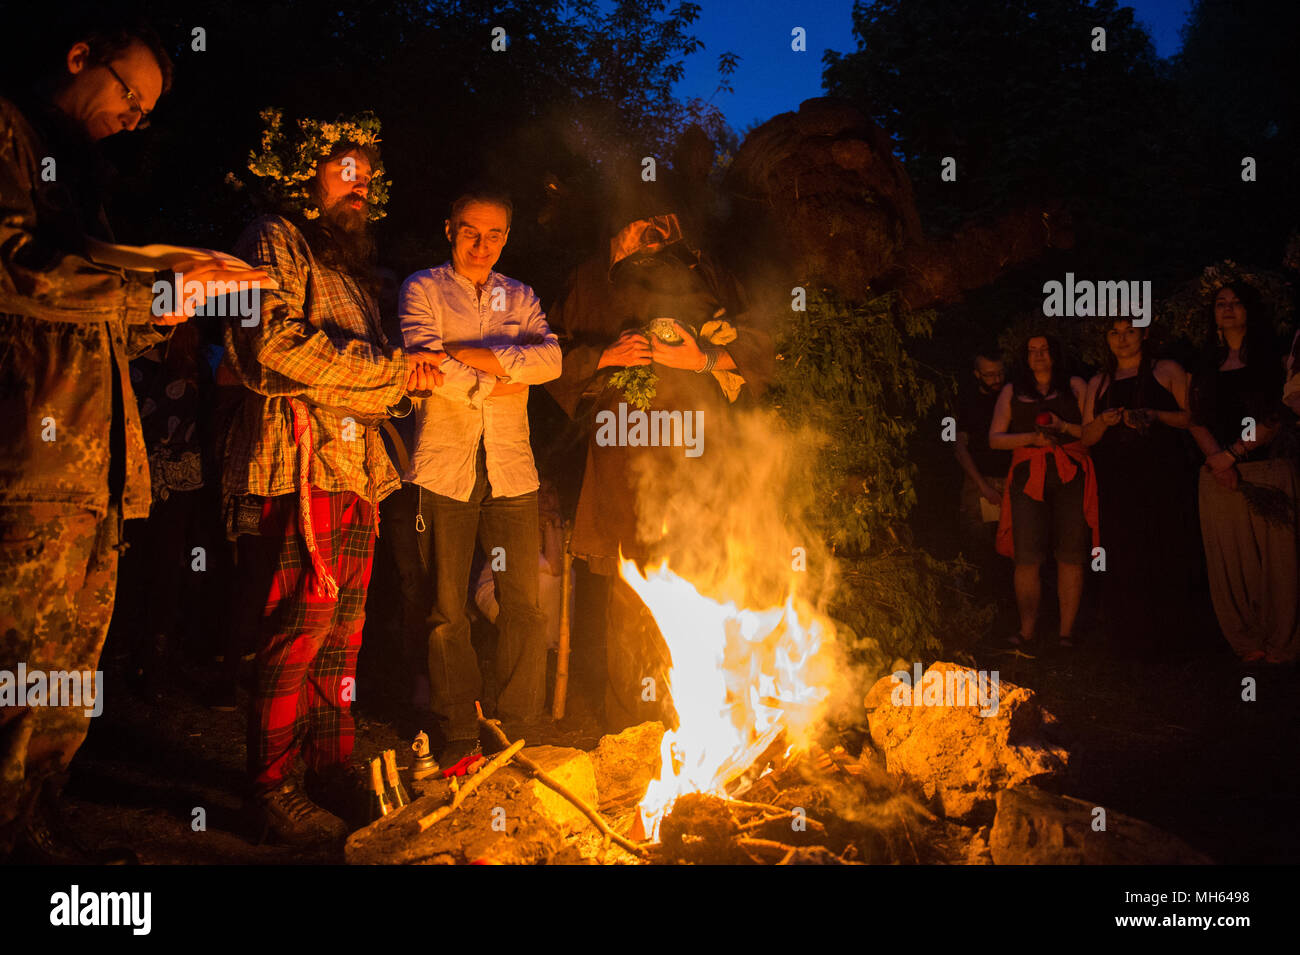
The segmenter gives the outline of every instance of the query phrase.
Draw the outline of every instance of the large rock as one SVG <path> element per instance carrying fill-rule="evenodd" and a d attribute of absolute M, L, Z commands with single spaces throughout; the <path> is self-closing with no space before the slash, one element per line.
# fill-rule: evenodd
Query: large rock
<path fill-rule="evenodd" d="M 1109 810 L 1105 813 L 1105 831 L 1093 830 L 1096 805 L 1085 800 L 1049 793 L 1031 785 L 1020 785 L 998 794 L 996 815 L 989 838 L 989 847 L 995 865 L 1066 865 L 1089 864 L 1116 865 L 1211 864 L 1211 860 L 1176 837 L 1140 820 Z"/>
<path fill-rule="evenodd" d="M 871 738 L 885 758 L 888 771 L 915 780 L 944 816 L 966 822 L 987 822 L 993 815 L 997 793 L 1013 785 L 1063 771 L 1069 752 L 1047 740 L 1045 730 L 1056 720 L 1035 702 L 1032 690 L 1001 681 L 993 695 L 991 682 L 985 686 L 994 705 L 943 705 L 947 702 L 969 701 L 973 697 L 961 695 L 960 675 L 974 672 L 951 663 L 935 662 L 925 673 L 913 700 L 919 705 L 908 705 L 908 694 L 891 675 L 879 680 L 865 698 Z M 940 687 L 956 689 L 957 695 L 930 692 Z"/>
<path fill-rule="evenodd" d="M 563 797 L 518 769 L 506 766 L 488 779 L 455 811 L 422 833 L 417 822 L 449 800 L 449 788 L 442 784 L 398 813 L 393 813 L 352 834 L 344 849 L 349 864 L 452 864 L 482 861 L 510 864 L 534 864 L 552 861 L 569 835 L 591 825 L 586 816 Z M 591 758 L 581 750 L 550 746 L 523 748 L 522 754 L 592 807 L 598 798 Z"/>
<path fill-rule="evenodd" d="M 661 741 L 666 729 L 661 722 L 655 721 L 629 727 L 618 734 L 603 736 L 591 754 L 601 810 L 624 808 L 639 803 L 644 796 L 650 782 L 658 775 L 661 765 Z"/>
<path fill-rule="evenodd" d="M 737 203 L 728 228 L 741 253 L 781 261 L 780 274 L 812 275 L 849 298 L 867 298 L 895 288 L 913 309 L 957 301 L 965 291 L 986 286 L 1013 267 L 1038 258 L 1049 248 L 1071 248 L 1075 241 L 1066 208 L 1056 201 L 1011 209 L 995 220 L 968 221 L 952 235 L 929 237 L 922 228 L 909 175 L 897 157 L 891 136 L 851 103 L 829 98 L 805 100 L 796 112 L 781 113 L 749 132 L 728 169 L 729 191 L 747 200 Z"/>

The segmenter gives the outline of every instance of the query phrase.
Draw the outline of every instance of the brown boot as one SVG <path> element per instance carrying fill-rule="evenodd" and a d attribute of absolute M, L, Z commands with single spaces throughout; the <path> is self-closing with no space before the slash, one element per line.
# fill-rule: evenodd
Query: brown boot
<path fill-rule="evenodd" d="M 276 841 L 297 846 L 316 846 L 339 841 L 346 837 L 348 830 L 343 820 L 318 806 L 310 800 L 297 781 L 292 779 L 286 781 L 277 789 L 258 798 L 255 808 L 263 842 L 271 835 Z"/>

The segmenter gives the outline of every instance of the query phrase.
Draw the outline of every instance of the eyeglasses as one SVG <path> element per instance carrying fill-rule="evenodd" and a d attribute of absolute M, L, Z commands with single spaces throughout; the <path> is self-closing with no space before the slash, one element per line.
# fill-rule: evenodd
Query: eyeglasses
<path fill-rule="evenodd" d="M 460 241 L 472 246 L 481 236 L 489 247 L 493 247 L 503 244 L 506 238 L 506 234 L 493 229 L 484 235 L 474 228 L 462 224 L 457 230 L 457 235 Z"/>
<path fill-rule="evenodd" d="M 105 67 L 117 81 L 122 88 L 131 111 L 139 117 L 134 128 L 138 130 L 148 128 L 150 124 L 150 115 L 152 111 L 143 109 L 135 92 L 131 89 L 110 64 L 104 63 Z"/>

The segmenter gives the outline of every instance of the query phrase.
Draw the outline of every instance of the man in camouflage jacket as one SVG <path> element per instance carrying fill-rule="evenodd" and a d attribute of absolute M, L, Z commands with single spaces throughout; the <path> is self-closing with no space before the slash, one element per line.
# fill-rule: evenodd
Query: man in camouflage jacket
<path fill-rule="evenodd" d="M 147 460 L 135 401 L 128 394 L 128 360 L 157 342 L 185 315 L 154 315 L 154 273 L 125 272 L 90 260 L 88 240 L 112 241 L 94 174 L 96 141 L 121 130 L 138 128 L 170 84 L 171 65 L 151 30 L 135 27 L 86 32 L 53 71 L 49 85 L 26 112 L 0 98 L 0 857 L 40 862 L 112 861 L 62 840 L 49 820 L 41 789 L 60 780 L 104 700 L 91 698 L 103 681 L 94 677 L 113 608 L 122 519 L 148 516 L 151 496 Z M 186 264 L 189 279 L 225 278 L 210 257 Z"/>

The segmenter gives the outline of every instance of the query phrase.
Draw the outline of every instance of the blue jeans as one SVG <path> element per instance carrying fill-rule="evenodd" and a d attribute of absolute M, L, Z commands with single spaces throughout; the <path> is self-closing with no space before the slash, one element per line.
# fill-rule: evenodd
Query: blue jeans
<path fill-rule="evenodd" d="M 435 597 L 430 619 L 428 660 L 432 711 L 441 722 L 444 736 L 450 740 L 476 738 L 479 732 L 473 703 L 481 697 L 482 679 L 470 637 L 470 624 L 466 608 L 476 538 L 493 568 L 500 613 L 496 675 L 499 688 L 498 715 L 504 719 L 532 720 L 543 716 L 545 700 L 546 647 L 545 618 L 539 606 L 539 570 L 540 534 L 536 491 L 513 497 L 494 497 L 490 493 L 483 450 L 479 448 L 476 483 L 466 503 L 426 491 L 421 494 L 421 510 L 433 536 L 433 560 L 436 578 Z"/>

